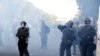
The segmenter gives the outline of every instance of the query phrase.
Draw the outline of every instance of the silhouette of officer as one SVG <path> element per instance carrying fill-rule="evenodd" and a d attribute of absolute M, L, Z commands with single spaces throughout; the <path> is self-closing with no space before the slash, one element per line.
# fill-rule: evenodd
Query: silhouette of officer
<path fill-rule="evenodd" d="M 64 56 L 64 52 L 66 51 L 66 56 L 71 56 L 71 50 L 70 50 L 73 43 L 76 37 L 75 36 L 75 31 L 73 27 L 73 21 L 69 21 L 66 25 L 63 26 L 59 25 L 58 27 L 59 31 L 60 29 L 63 34 L 62 39 L 62 41 L 60 45 L 60 56 Z"/>
<path fill-rule="evenodd" d="M 41 48 L 47 48 L 48 38 L 48 33 L 50 32 L 50 28 L 46 25 L 45 21 L 42 20 L 41 23 L 41 30 L 40 28 L 41 32 L 40 30 L 41 43 Z"/>
<path fill-rule="evenodd" d="M 17 36 L 19 40 L 18 41 L 18 47 L 20 56 L 25 56 L 23 55 L 28 56 L 29 56 L 29 53 L 27 48 L 28 46 L 28 42 L 29 32 L 29 28 L 25 26 L 28 24 L 24 21 L 21 22 L 21 27 L 19 28 L 17 33 L 16 36 Z"/>
<path fill-rule="evenodd" d="M 91 20 L 88 18 L 86 18 L 85 22 L 84 20 L 85 26 L 81 27 L 80 31 L 79 29 L 78 36 L 82 39 L 80 40 L 81 54 L 83 56 L 94 56 L 93 53 L 93 52 L 96 48 L 96 45 L 93 43 L 95 35 L 96 35 L 96 30 L 95 29 L 91 24 Z"/>

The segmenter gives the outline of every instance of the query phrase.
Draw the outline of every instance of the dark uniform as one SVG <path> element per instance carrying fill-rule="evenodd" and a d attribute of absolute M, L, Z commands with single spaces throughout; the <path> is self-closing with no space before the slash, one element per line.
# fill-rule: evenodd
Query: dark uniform
<path fill-rule="evenodd" d="M 20 55 L 21 56 L 25 56 L 23 55 L 28 56 L 29 56 L 29 53 L 27 48 L 28 46 L 28 42 L 29 32 L 29 28 L 27 27 L 23 27 L 25 26 L 19 28 L 17 33 L 16 36 L 17 36 L 19 40 L 18 41 L 18 47 Z"/>
<path fill-rule="evenodd" d="M 93 43 L 96 32 L 96 31 L 90 24 L 91 21 L 88 19 L 89 20 L 85 20 L 85 26 L 84 26 L 79 30 L 78 35 L 81 39 L 80 41 L 81 53 L 82 56 L 94 56 L 93 53 L 94 49 L 95 51 L 96 45 Z"/>
<path fill-rule="evenodd" d="M 39 30 L 41 30 L 40 34 L 41 40 L 41 48 L 47 48 L 48 38 L 48 33 L 50 32 L 50 28 L 46 25 L 44 21 L 42 21 L 41 25 L 41 29 Z"/>
<path fill-rule="evenodd" d="M 71 51 L 70 50 L 73 43 L 75 39 L 75 32 L 73 28 L 72 29 L 72 25 L 71 27 L 67 26 L 63 26 L 59 25 L 58 27 L 62 32 L 63 33 L 62 40 L 60 47 L 60 56 L 64 56 L 64 52 L 66 51 L 66 56 L 71 56 Z"/>

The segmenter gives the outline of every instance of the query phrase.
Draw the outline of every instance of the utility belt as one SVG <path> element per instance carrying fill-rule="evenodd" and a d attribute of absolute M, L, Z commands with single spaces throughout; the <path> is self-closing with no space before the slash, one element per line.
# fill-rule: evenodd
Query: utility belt
<path fill-rule="evenodd" d="M 62 43 L 68 44 L 72 44 L 74 42 L 71 40 L 62 40 Z"/>
<path fill-rule="evenodd" d="M 83 41 L 94 41 L 94 38 L 91 36 L 85 36 L 80 39 Z"/>
<path fill-rule="evenodd" d="M 85 39 L 87 40 L 80 40 L 80 43 L 89 44 L 90 42 L 90 44 L 94 42 L 91 40 Z"/>
<path fill-rule="evenodd" d="M 19 42 L 23 42 L 27 43 L 28 42 L 28 38 L 24 37 L 20 37 L 18 41 Z"/>

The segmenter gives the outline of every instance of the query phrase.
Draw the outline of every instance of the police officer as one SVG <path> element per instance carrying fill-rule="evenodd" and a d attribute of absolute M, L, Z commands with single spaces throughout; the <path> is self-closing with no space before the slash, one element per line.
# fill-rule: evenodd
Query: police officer
<path fill-rule="evenodd" d="M 69 21 L 66 25 L 62 26 L 60 25 L 59 24 L 58 29 L 60 29 L 63 34 L 62 39 L 62 41 L 60 45 L 60 56 L 64 56 L 64 52 L 66 51 L 66 56 L 71 56 L 71 51 L 70 50 L 73 43 L 75 39 L 75 32 L 73 28 L 73 21 Z"/>
<path fill-rule="evenodd" d="M 94 51 L 96 47 L 93 42 L 94 40 L 95 34 L 96 36 L 96 31 L 94 27 L 92 26 L 91 25 L 91 20 L 89 18 L 85 18 L 87 19 L 83 22 L 85 22 L 85 26 L 81 27 L 81 28 L 78 33 L 78 36 L 82 39 L 80 40 L 81 54 L 83 56 L 94 56 L 93 54 L 93 50 Z"/>
<path fill-rule="evenodd" d="M 22 21 L 21 24 L 21 26 L 18 30 L 18 31 L 16 35 L 17 36 L 19 40 L 18 41 L 18 47 L 20 56 L 25 56 L 23 55 L 28 56 L 29 56 L 28 49 L 27 50 L 28 45 L 28 41 L 29 33 L 29 28 L 25 26 L 27 25 L 25 21 Z"/>
<path fill-rule="evenodd" d="M 40 30 L 41 43 L 41 48 L 47 48 L 48 39 L 48 35 L 50 31 L 50 28 L 44 23 L 46 22 L 42 20 L 41 23 L 41 30 L 40 28 L 41 32 Z"/>

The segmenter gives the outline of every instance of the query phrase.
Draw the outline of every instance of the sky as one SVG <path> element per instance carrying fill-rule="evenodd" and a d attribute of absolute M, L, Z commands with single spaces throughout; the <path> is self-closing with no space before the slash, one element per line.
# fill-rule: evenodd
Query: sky
<path fill-rule="evenodd" d="M 36 7 L 50 14 L 54 15 L 58 17 L 57 21 L 67 21 L 74 18 L 75 16 L 76 18 L 76 16 L 79 12 L 78 7 L 76 1 L 77 0 L 26 0 L 31 3 Z"/>

